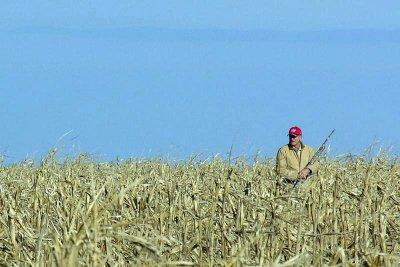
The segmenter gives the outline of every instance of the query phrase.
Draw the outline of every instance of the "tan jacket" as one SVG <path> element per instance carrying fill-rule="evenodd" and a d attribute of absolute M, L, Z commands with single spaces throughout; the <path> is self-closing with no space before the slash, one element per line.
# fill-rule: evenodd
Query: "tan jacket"
<path fill-rule="evenodd" d="M 288 145 L 286 145 L 280 148 L 277 154 L 276 163 L 276 171 L 279 176 L 286 178 L 293 181 L 297 180 L 299 172 L 306 167 L 310 169 L 312 174 L 315 174 L 318 170 L 319 164 L 317 163 L 307 166 L 307 165 L 315 153 L 313 149 L 307 145 L 301 144 L 301 150 L 298 156 L 297 152 Z"/>

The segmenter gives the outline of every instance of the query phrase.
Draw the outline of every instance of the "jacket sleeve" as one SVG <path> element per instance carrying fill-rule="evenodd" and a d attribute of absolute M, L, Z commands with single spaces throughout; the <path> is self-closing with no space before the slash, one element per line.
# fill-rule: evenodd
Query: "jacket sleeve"
<path fill-rule="evenodd" d="M 312 174 L 316 174 L 317 171 L 318 173 L 319 167 L 319 163 L 320 162 L 316 161 L 314 163 L 307 166 L 307 168 L 309 168 L 310 169 Z M 311 147 L 310 150 L 310 159 L 308 160 L 311 160 L 315 153 L 313 149 Z"/>
<path fill-rule="evenodd" d="M 281 149 L 280 149 L 277 154 L 276 161 L 276 173 L 280 176 L 286 178 L 290 180 L 296 180 L 298 175 L 298 174 L 296 171 L 292 170 L 288 170 L 285 156 Z"/>

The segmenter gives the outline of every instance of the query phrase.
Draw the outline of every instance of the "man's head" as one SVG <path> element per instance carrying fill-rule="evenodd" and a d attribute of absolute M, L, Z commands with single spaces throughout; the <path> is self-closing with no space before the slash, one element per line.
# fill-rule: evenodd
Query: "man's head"
<path fill-rule="evenodd" d="M 302 131 L 299 127 L 295 126 L 294 126 L 290 128 L 288 133 L 289 139 L 289 144 L 293 147 L 299 148 L 301 146 L 302 136 Z"/>

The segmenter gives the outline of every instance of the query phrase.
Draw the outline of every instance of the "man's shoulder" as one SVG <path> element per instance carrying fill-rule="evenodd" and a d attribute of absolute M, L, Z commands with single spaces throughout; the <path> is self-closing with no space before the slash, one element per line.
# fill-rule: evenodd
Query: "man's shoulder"
<path fill-rule="evenodd" d="M 285 153 L 290 150 L 290 148 L 288 144 L 286 144 L 279 148 L 278 153 Z M 305 151 L 313 152 L 315 150 L 312 147 L 306 144 L 303 144 L 302 150 L 303 149 Z"/>
<path fill-rule="evenodd" d="M 303 145 L 303 149 L 306 150 L 310 151 L 314 151 L 314 150 L 311 146 L 304 144 Z"/>
<path fill-rule="evenodd" d="M 279 148 L 278 153 L 283 153 L 287 151 L 289 151 L 289 145 L 287 144 Z"/>

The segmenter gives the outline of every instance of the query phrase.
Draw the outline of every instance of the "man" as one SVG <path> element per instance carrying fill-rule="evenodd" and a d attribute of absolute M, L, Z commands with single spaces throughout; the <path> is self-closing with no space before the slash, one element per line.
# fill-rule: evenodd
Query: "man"
<path fill-rule="evenodd" d="M 314 152 L 312 148 L 302 143 L 302 131 L 299 127 L 295 126 L 290 128 L 288 133 L 289 139 L 289 143 L 278 150 L 276 161 L 276 170 L 277 174 L 283 178 L 285 182 L 291 183 L 295 183 L 306 179 L 312 174 L 316 173 L 318 169 L 318 164 L 316 163 L 308 165 L 310 161 L 314 154 Z"/>

